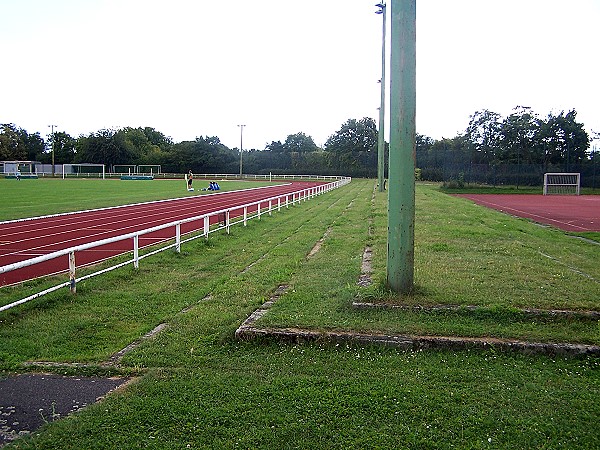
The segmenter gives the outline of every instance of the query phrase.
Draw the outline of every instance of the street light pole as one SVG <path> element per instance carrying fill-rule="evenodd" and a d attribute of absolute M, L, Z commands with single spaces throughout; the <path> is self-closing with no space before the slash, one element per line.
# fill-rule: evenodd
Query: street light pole
<path fill-rule="evenodd" d="M 388 187 L 388 239 L 387 284 L 394 291 L 400 293 L 408 293 L 413 290 L 414 272 L 415 179 L 416 101 L 416 0 L 391 0 L 391 48 L 390 81 L 390 141 Z"/>
<path fill-rule="evenodd" d="M 378 176 L 379 192 L 384 192 L 385 164 L 385 137 L 384 133 L 385 111 L 385 73 L 386 69 L 385 65 L 386 53 L 386 7 L 385 3 L 379 3 L 374 6 L 381 8 L 375 13 L 382 15 L 383 22 L 382 33 L 382 73 L 380 82 L 381 84 L 380 88 L 381 93 L 379 113 L 378 149 Z"/>
<path fill-rule="evenodd" d="M 247 125 L 242 124 L 237 126 L 240 127 L 240 179 L 241 177 L 243 172 L 242 169 L 242 165 L 243 145 L 243 128 Z"/>
<path fill-rule="evenodd" d="M 47 126 L 51 128 L 52 144 L 51 156 L 52 172 L 52 177 L 54 177 L 55 173 L 55 142 L 54 127 L 57 127 L 57 125 L 49 125 Z"/>

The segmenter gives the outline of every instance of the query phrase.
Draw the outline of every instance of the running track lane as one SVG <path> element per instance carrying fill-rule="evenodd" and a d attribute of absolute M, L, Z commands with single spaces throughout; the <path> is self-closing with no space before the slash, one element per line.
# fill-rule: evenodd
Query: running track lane
<path fill-rule="evenodd" d="M 550 225 L 565 231 L 576 232 L 600 232 L 600 195 L 581 195 L 577 196 L 557 195 L 511 194 L 457 194 L 456 196 L 469 199 L 478 204 L 512 215 L 530 219 L 536 222 Z"/>
<path fill-rule="evenodd" d="M 171 200 L 110 208 L 0 223 L 0 267 L 75 246 L 138 231 L 171 222 L 249 203 L 323 184 L 318 182 L 294 182 L 286 185 L 194 196 Z M 68 271 L 68 255 L 50 261 L 0 274 L 0 286 L 7 286 L 34 278 Z M 77 267 L 93 264 L 133 250 L 133 240 L 129 239 L 77 253 L 76 258 Z M 175 227 L 169 228 L 139 237 L 139 248 L 174 238 L 175 234 Z M 203 229 L 203 221 L 195 221 L 181 226 L 181 234 Z M 243 208 L 231 211 L 231 219 L 243 215 Z M 220 217 L 213 216 L 210 224 L 218 222 Z M 261 205 L 261 209 L 268 208 L 268 201 Z M 248 213 L 256 212 L 257 208 L 253 207 Z"/>

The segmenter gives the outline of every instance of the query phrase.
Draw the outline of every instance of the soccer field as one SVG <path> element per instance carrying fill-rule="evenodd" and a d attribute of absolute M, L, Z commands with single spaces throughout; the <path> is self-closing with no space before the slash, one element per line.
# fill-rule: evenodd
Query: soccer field
<path fill-rule="evenodd" d="M 68 212 L 157 200 L 203 195 L 211 192 L 199 190 L 208 186 L 208 180 L 196 179 L 193 184 L 195 191 L 188 192 L 185 180 L 164 179 L 144 180 L 133 180 L 82 178 L 56 179 L 46 178 L 20 180 L 0 178 L 0 190 L 4 207 L 0 209 L 0 221 Z M 262 181 L 236 181 L 218 180 L 222 191 L 229 191 L 276 184 Z"/>

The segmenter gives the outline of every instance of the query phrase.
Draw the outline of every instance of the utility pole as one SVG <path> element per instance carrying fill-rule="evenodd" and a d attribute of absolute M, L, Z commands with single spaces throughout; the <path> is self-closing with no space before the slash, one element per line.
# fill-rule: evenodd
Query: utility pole
<path fill-rule="evenodd" d="M 242 169 L 242 165 L 243 145 L 243 128 L 247 125 L 242 124 L 237 126 L 240 127 L 240 179 L 242 176 L 243 171 Z"/>
<path fill-rule="evenodd" d="M 52 149 L 51 151 L 52 177 L 54 177 L 55 173 L 55 142 L 54 127 L 57 127 L 57 125 L 49 125 L 47 126 L 51 128 Z"/>
<path fill-rule="evenodd" d="M 385 166 L 385 136 L 384 132 L 385 112 L 385 75 L 386 67 L 385 63 L 386 57 L 386 4 L 382 2 L 375 5 L 376 7 L 381 8 L 375 13 L 382 15 L 383 22 L 382 33 L 382 73 L 380 81 L 381 85 L 380 90 L 379 127 L 378 134 L 378 178 L 379 192 L 384 192 Z"/>
<path fill-rule="evenodd" d="M 390 142 L 388 196 L 388 241 L 387 264 L 387 285 L 394 291 L 400 293 L 408 293 L 412 291 L 414 283 L 414 235 L 415 213 L 415 169 L 416 121 L 416 0 L 391 0 L 391 59 L 390 82 Z"/>

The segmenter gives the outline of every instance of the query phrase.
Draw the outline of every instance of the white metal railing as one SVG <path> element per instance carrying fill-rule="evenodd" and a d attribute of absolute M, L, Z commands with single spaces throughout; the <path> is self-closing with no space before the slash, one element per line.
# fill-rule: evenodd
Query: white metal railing
<path fill-rule="evenodd" d="M 133 264 L 134 268 L 138 268 L 140 260 L 171 248 L 175 248 L 176 252 L 180 252 L 181 244 L 202 237 L 208 238 L 210 233 L 224 229 L 229 233 L 230 227 L 242 223 L 245 227 L 248 220 L 266 214 L 271 215 L 273 210 L 279 211 L 283 207 L 288 207 L 349 183 L 352 179 L 336 177 L 340 178 L 332 182 L 260 200 L 240 206 L 234 206 L 205 214 L 167 223 L 146 229 L 114 237 L 75 246 L 44 255 L 0 267 L 0 274 L 27 267 L 68 255 L 69 259 L 69 281 L 57 285 L 22 299 L 0 307 L 0 312 L 11 308 L 62 288 L 69 286 L 72 292 L 76 292 L 76 283 L 95 276 L 111 271 L 129 264 Z M 133 247 L 132 258 L 109 267 L 81 277 L 76 279 L 76 253 L 83 251 L 130 239 L 133 241 Z M 152 246 L 163 244 L 170 241 L 174 242 L 158 248 L 143 255 L 139 254 L 139 240 L 141 236 L 147 235 L 168 228 L 175 228 L 175 235 L 147 245 Z M 193 222 L 199 222 L 202 226 L 195 227 L 184 235 L 191 235 L 186 239 L 182 239 L 181 226 Z M 210 217 L 217 217 L 216 225 L 211 229 Z M 267 209 L 261 209 L 261 205 L 268 203 Z M 240 212 L 237 216 L 231 217 L 234 211 Z M 102 261 L 95 261 L 87 264 L 96 264 Z M 124 255 L 121 253 L 112 257 Z"/>

